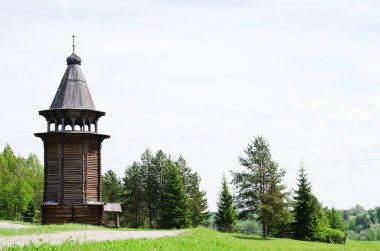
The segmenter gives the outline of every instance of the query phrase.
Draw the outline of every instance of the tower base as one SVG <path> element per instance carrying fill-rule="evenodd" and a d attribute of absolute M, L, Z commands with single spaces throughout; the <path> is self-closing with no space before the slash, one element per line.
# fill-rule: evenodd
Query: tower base
<path fill-rule="evenodd" d="M 103 225 L 103 205 L 77 205 L 71 204 L 73 205 L 41 205 L 41 224 L 54 224 L 75 223 L 88 224 L 99 225 Z"/>

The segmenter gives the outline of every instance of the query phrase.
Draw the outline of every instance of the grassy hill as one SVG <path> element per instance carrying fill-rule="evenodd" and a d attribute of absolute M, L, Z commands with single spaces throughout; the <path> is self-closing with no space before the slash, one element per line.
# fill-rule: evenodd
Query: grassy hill
<path fill-rule="evenodd" d="M 367 242 L 349 241 L 344 245 L 317 243 L 284 239 L 272 238 L 268 240 L 263 240 L 258 236 L 235 234 L 220 233 L 215 231 L 204 228 L 197 228 L 195 229 L 185 230 L 183 235 L 178 237 L 168 237 L 156 239 L 135 239 L 114 241 L 98 242 L 88 242 L 80 244 L 72 241 L 68 241 L 61 245 L 54 246 L 47 244 L 38 247 L 31 245 L 22 248 L 16 247 L 11 247 L 4 250 L 171 250 L 169 251 L 178 250 L 213 250 L 217 251 L 228 250 L 315 250 L 345 250 L 380 250 L 380 242 Z M 59 228 L 55 227 L 54 232 Z M 67 226 L 64 231 L 68 231 Z"/>

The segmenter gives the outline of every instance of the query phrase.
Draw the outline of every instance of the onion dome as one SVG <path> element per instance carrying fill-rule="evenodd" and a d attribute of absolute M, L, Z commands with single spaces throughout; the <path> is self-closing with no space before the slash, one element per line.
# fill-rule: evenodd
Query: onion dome
<path fill-rule="evenodd" d="M 66 59 L 67 65 L 76 64 L 82 65 L 81 64 L 81 58 L 73 52 L 70 56 Z"/>

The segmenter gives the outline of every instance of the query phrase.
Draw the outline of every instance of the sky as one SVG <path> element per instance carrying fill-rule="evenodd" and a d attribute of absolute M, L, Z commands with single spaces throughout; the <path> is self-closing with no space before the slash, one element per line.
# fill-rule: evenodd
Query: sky
<path fill-rule="evenodd" d="M 49 108 L 66 67 L 66 59 L 71 53 L 72 34 L 76 36 L 76 52 L 82 59 L 82 69 L 97 109 L 107 113 L 99 122 L 99 132 L 112 135 L 102 143 L 102 171 L 113 169 L 121 178 L 127 166 L 138 160 L 146 147 L 155 152 L 160 149 L 176 158 L 181 154 L 201 177 L 201 188 L 206 191 L 210 210 L 215 211 L 223 173 L 231 180 L 230 171 L 243 171 L 238 160 L 251 140 L 260 134 L 268 140 L 273 157 L 286 172 L 284 182 L 289 189 L 296 188 L 297 178 L 300 162 L 304 163 L 315 194 L 325 206 L 343 209 L 359 204 L 367 208 L 380 205 L 378 182 L 380 178 L 380 9 L 380 1 L 324 0 L 313 1 L 291 0 L 263 1 L 191 0 L 142 0 L 138 1 L 120 0 L 57 0 L 11 1 L 3 0 L 0 4 L 0 149 L 9 143 L 17 155 L 26 156 L 31 152 L 43 159 L 43 142 L 32 134 L 46 131 L 46 122 L 37 112 Z"/>

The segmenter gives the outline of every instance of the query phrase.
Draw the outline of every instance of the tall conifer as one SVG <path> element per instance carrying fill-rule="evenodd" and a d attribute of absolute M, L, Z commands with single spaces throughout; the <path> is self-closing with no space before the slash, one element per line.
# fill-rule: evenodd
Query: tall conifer
<path fill-rule="evenodd" d="M 268 142 L 262 136 L 258 136 L 252 141 L 244 151 L 246 156 L 239 158 L 240 164 L 247 169 L 241 172 L 232 172 L 233 176 L 233 183 L 237 191 L 236 201 L 238 207 L 242 210 L 242 214 L 249 215 L 247 214 L 256 215 L 262 224 L 262 234 L 263 238 L 267 238 L 268 232 L 268 228 L 277 227 L 280 223 L 284 224 L 283 220 L 290 217 L 282 217 L 283 213 L 287 213 L 287 194 L 285 191 L 285 186 L 281 184 L 285 171 L 279 168 L 277 163 L 273 160 L 270 151 Z"/>
<path fill-rule="evenodd" d="M 111 170 L 108 170 L 102 178 L 102 200 L 105 202 L 119 202 L 121 198 L 120 199 L 121 189 L 121 182 L 119 178 L 117 177 L 116 173 Z"/>
<path fill-rule="evenodd" d="M 298 187 L 293 198 L 294 202 L 294 221 L 292 225 L 293 232 L 294 238 L 302 240 L 311 240 L 316 229 L 317 231 L 320 212 L 320 206 L 316 197 L 312 194 L 311 189 L 311 185 L 308 180 L 305 168 L 303 163 L 301 162 L 300 166 L 298 182 Z"/>
<path fill-rule="evenodd" d="M 192 226 L 191 218 L 191 214 L 188 196 L 185 192 L 184 185 L 178 169 L 174 164 L 170 163 L 168 167 L 164 183 L 164 206 L 163 223 L 165 228 L 184 228 Z"/>
<path fill-rule="evenodd" d="M 227 182 L 225 176 L 223 176 L 222 185 L 222 189 L 219 194 L 219 199 L 217 203 L 218 209 L 218 210 L 215 217 L 215 222 L 216 226 L 219 231 L 225 231 L 230 232 L 234 231 L 234 229 L 236 225 L 236 212 L 235 208 L 233 204 L 233 199 L 230 193 Z"/>
<path fill-rule="evenodd" d="M 201 178 L 196 172 L 192 172 L 191 168 L 187 164 L 186 160 L 180 155 L 177 160 L 174 164 L 178 167 L 182 177 L 186 193 L 189 197 L 190 208 L 192 213 L 192 223 L 193 227 L 201 225 L 205 220 L 209 218 L 209 213 L 207 212 L 208 204 L 207 206 L 206 192 L 201 190 L 200 189 L 200 184 Z"/>
<path fill-rule="evenodd" d="M 147 211 L 147 196 L 146 187 L 142 182 L 144 179 L 144 171 L 139 163 L 133 161 L 133 164 L 127 168 L 125 172 L 125 176 L 123 179 L 123 191 L 122 195 L 123 201 L 123 211 L 122 213 L 124 217 L 125 222 L 128 226 L 137 228 L 144 226 L 144 222 Z"/>

